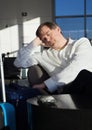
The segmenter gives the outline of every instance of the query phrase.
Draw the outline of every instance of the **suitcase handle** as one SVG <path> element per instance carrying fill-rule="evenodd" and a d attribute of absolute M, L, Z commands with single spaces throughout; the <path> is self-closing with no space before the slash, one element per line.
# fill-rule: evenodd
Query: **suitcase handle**
<path fill-rule="evenodd" d="M 2 86 L 2 90 L 3 102 L 6 102 L 6 98 L 5 87 L 4 75 L 3 62 L 3 54 L 0 54 L 1 66 L 0 65 L 1 69 L 1 78 Z"/>

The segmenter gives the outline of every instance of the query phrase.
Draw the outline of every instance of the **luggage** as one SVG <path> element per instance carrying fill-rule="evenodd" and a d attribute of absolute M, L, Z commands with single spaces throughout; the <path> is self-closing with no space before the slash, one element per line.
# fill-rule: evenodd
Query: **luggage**
<path fill-rule="evenodd" d="M 10 85 L 6 86 L 6 93 L 7 101 L 13 105 L 14 105 L 16 113 L 16 126 L 17 130 L 29 130 L 28 121 L 27 104 L 26 100 L 29 98 L 31 98 L 38 95 L 42 95 L 41 94 L 38 89 L 33 89 L 30 87 L 21 86 L 15 83 L 11 83 Z"/>
<path fill-rule="evenodd" d="M 0 129 L 14 130 L 16 130 L 16 126 L 15 111 L 14 106 L 7 102 L 6 101 L 5 85 L 4 78 L 3 62 L 3 58 L 1 54 L 0 55 L 1 67 L 0 65 L 1 69 L 1 76 L 2 88 L 2 92 L 3 102 L 0 102 L 0 108 L 1 114 L 2 128 Z"/>
<path fill-rule="evenodd" d="M 3 129 L 9 130 L 16 130 L 16 126 L 15 115 L 15 110 L 13 106 L 14 105 L 12 105 L 9 103 L 0 103 L 0 108 L 2 112 L 4 117 L 3 118 Z M 6 129 L 6 128 L 7 128 L 8 129 Z"/>
<path fill-rule="evenodd" d="M 6 85 L 5 86 L 6 94 L 6 98 L 7 102 L 8 102 L 13 105 L 14 109 L 15 107 L 16 121 L 16 129 L 19 130 L 29 130 L 28 122 L 27 109 L 27 105 L 26 100 L 29 98 L 39 95 L 40 93 L 38 89 L 32 89 L 31 87 L 21 86 L 16 83 L 18 82 L 10 82 L 10 84 Z M 16 58 L 6 57 L 5 58 L 5 53 L 3 57 L 4 68 L 5 72 L 4 70 L 5 79 L 20 79 L 16 77 L 19 77 L 20 72 L 21 71 L 17 70 L 16 69 L 13 65 L 14 59 Z M 13 128 L 12 130 L 14 130 Z"/>
<path fill-rule="evenodd" d="M 1 106 L 0 108 L 0 130 L 4 128 L 4 120 L 2 110 Z"/>

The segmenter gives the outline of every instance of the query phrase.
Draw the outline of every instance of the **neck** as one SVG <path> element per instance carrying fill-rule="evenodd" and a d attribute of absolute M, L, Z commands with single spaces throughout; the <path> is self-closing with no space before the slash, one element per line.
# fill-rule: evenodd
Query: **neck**
<path fill-rule="evenodd" d="M 65 42 L 62 48 L 62 49 L 68 44 L 69 40 L 70 39 L 65 39 Z"/>
<path fill-rule="evenodd" d="M 60 44 L 60 48 L 59 46 L 58 50 L 61 50 L 65 48 L 65 47 L 68 43 L 69 39 L 63 39 L 63 40 Z"/>

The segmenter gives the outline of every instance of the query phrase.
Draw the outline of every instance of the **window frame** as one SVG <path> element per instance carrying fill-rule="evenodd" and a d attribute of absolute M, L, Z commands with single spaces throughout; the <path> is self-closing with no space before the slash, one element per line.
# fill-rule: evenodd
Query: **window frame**
<path fill-rule="evenodd" d="M 87 34 L 87 18 L 91 18 L 90 17 L 92 18 L 92 14 L 90 13 L 91 14 L 87 14 L 87 0 L 84 0 L 84 6 L 83 4 L 84 8 L 84 14 L 83 15 L 79 14 L 81 15 L 62 15 L 56 16 L 55 13 L 56 15 L 55 10 L 56 10 L 55 1 L 57 0 L 54 0 L 54 22 L 56 22 L 56 19 L 61 19 L 59 18 L 63 19 L 62 18 L 68 19 L 66 18 L 84 18 L 84 31 L 83 29 L 84 33 L 84 37 L 88 37 Z"/>

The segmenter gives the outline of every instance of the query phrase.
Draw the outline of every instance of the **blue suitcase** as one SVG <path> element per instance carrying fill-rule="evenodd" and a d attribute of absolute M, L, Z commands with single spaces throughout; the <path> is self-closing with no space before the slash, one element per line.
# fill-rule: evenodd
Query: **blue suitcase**
<path fill-rule="evenodd" d="M 4 117 L 3 118 L 3 130 L 5 128 L 6 129 L 7 128 L 9 130 L 16 130 L 16 125 L 15 121 L 16 123 L 15 118 L 15 110 L 13 106 L 14 105 L 12 105 L 9 103 L 0 103 L 0 108 L 2 112 Z"/>
<path fill-rule="evenodd" d="M 3 64 L 3 60 L 2 55 L 0 55 L 1 67 L 0 65 L 1 69 L 1 75 L 2 89 L 2 97 L 3 101 L 1 103 L 0 101 L 0 106 L 1 118 L 0 118 L 2 122 L 2 128 L 0 129 L 14 130 L 16 130 L 16 123 L 15 114 L 15 110 L 13 105 L 7 102 L 6 101 L 6 95 L 5 88 L 4 75 Z"/>

